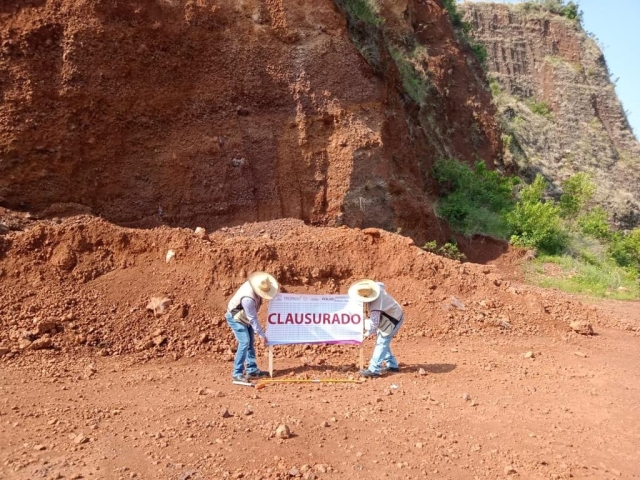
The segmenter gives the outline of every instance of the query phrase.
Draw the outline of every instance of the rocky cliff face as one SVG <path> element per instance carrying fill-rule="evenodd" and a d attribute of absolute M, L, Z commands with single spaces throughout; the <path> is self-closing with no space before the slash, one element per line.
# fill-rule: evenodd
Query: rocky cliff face
<path fill-rule="evenodd" d="M 0 203 L 7 207 L 27 209 L 46 217 L 86 209 L 124 225 L 148 226 L 159 224 L 215 227 L 290 216 L 317 224 L 399 228 L 418 239 L 437 236 L 438 227 L 429 198 L 434 187 L 428 175 L 432 162 L 441 156 L 455 156 L 470 162 L 481 156 L 491 162 L 501 149 L 494 108 L 477 65 L 455 40 L 448 17 L 437 0 L 354 2 L 371 10 L 375 20 L 359 18 L 341 2 L 328 0 L 130 0 L 126 1 L 12 0 L 0 4 Z M 365 52 L 356 39 L 369 44 Z"/>
<path fill-rule="evenodd" d="M 603 54 L 596 42 L 585 33 L 578 22 L 540 10 L 523 6 L 466 2 L 461 7 L 465 20 L 473 26 L 472 37 L 487 48 L 487 71 L 495 80 L 492 86 L 504 133 L 505 161 L 530 174 L 540 172 L 558 189 L 562 180 L 579 171 L 591 172 L 598 186 L 597 200 L 615 215 L 614 219 L 621 228 L 640 224 L 640 145 L 632 132 L 609 75 Z"/>

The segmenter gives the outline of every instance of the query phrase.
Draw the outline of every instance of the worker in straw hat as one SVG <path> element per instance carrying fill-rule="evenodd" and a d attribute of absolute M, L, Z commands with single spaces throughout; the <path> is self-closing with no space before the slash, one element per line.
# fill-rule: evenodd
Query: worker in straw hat
<path fill-rule="evenodd" d="M 272 275 L 264 272 L 253 272 L 230 299 L 225 317 L 238 342 L 238 347 L 235 357 L 232 378 L 233 383 L 246 384 L 249 378 L 255 378 L 269 376 L 268 372 L 260 370 L 257 365 L 254 344 L 255 333 L 266 342 L 266 337 L 257 317 L 257 313 L 264 299 L 271 300 L 277 295 L 279 288 L 277 281 Z"/>
<path fill-rule="evenodd" d="M 367 306 L 370 314 L 371 325 L 364 337 L 377 334 L 376 344 L 368 368 L 359 372 L 362 377 L 379 377 L 383 371 L 399 372 L 399 363 L 391 350 L 391 342 L 403 323 L 404 315 L 401 307 L 387 292 L 383 283 L 367 279 L 363 279 L 355 283 L 349 288 L 348 293 L 351 298 L 361 301 Z M 386 370 L 382 368 L 386 362 Z"/>

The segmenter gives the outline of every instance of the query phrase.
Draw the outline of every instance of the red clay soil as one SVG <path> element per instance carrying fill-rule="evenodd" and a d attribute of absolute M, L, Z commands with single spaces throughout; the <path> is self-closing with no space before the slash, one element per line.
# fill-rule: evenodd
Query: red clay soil
<path fill-rule="evenodd" d="M 350 40 L 344 15 L 331 0 L 293 2 L 275 1 L 150 0 L 78 2 L 74 0 L 24 1 L 8 0 L 0 4 L 0 205 L 33 212 L 48 218 L 66 213 L 93 213 L 125 226 L 203 226 L 211 229 L 252 221 L 291 217 L 322 225 L 373 226 L 395 231 L 399 227 L 419 242 L 429 238 L 446 239 L 432 212 L 433 184 L 428 171 L 435 160 L 444 156 L 470 161 L 482 158 L 491 163 L 499 150 L 499 135 L 490 98 L 479 69 L 455 39 L 444 9 L 438 1 L 391 3 L 382 12 L 398 38 L 419 33 L 430 54 L 426 68 L 433 84 L 428 103 L 421 109 L 407 101 L 397 69 L 391 66 L 377 77 Z M 419 115 L 433 120 L 428 128 L 419 123 Z"/>
<path fill-rule="evenodd" d="M 358 384 L 272 384 L 261 390 L 235 386 L 229 381 L 230 364 L 213 352 L 173 361 L 158 358 L 143 363 L 131 356 L 101 358 L 69 355 L 56 350 L 42 350 L 24 362 L 0 360 L 0 477 L 10 479 L 207 479 L 244 478 L 254 480 L 279 479 L 466 479 L 470 478 L 589 479 L 636 478 L 640 473 L 637 461 L 640 389 L 638 336 L 601 326 L 596 337 L 563 336 L 487 337 L 471 336 L 436 339 L 403 337 L 395 341 L 394 350 L 401 362 L 401 373 Z M 344 347 L 337 352 L 291 359 L 291 348 L 276 349 L 276 379 L 354 379 L 356 349 Z M 291 438 L 279 439 L 275 432 L 282 423 L 290 428 Z M 640 326 L 636 304 L 634 321 Z M 262 355 L 258 364 L 267 365 Z"/>
<path fill-rule="evenodd" d="M 86 215 L 57 222 L 35 222 L 25 231 L 0 235 L 0 394 L 0 478 L 208 479 L 213 478 L 288 479 L 477 478 L 603 478 L 640 476 L 637 463 L 640 377 L 633 367 L 640 360 L 637 340 L 640 329 L 639 308 L 627 308 L 625 316 L 610 315 L 605 307 L 586 306 L 568 296 L 507 281 L 495 265 L 461 264 L 423 251 L 406 238 L 376 229 L 318 228 L 291 219 L 244 225 L 200 237 L 188 229 L 129 230 Z M 227 298 L 252 269 L 272 271 L 287 292 L 343 293 L 352 280 L 365 276 L 380 279 L 404 306 L 408 318 L 393 346 L 401 361 L 401 373 L 356 384 L 270 385 L 261 390 L 231 385 L 229 375 L 234 343 L 222 316 Z M 276 347 L 276 379 L 356 379 L 357 348 L 331 346 Z M 173 302 L 167 313 L 156 317 L 145 309 L 150 296 L 168 296 Z M 585 337 L 572 332 L 567 325 L 575 319 L 593 323 L 597 336 Z M 293 437 L 281 440 L 275 433 L 280 424 L 288 424 Z M 177 254 L 171 263 L 164 262 L 169 248 Z M 260 365 L 265 369 L 264 349 L 258 347 Z M 453 297 L 464 304 L 464 310 L 453 305 Z M 365 343 L 367 357 L 373 345 Z"/>

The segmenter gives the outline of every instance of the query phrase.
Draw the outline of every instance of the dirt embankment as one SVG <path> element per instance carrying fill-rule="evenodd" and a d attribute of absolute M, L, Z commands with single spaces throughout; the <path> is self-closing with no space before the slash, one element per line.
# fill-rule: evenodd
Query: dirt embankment
<path fill-rule="evenodd" d="M 499 140 L 490 100 L 475 67 L 469 67 L 439 1 L 388 3 L 381 12 L 398 41 L 414 35 L 430 54 L 421 67 L 430 74 L 432 85 L 427 102 L 421 108 L 407 100 L 398 70 L 386 56 L 383 71 L 375 72 L 350 40 L 344 14 L 331 0 L 295 2 L 150 0 L 81 2 L 56 0 L 27 2 L 5 1 L 0 8 L 0 98 L 0 205 L 36 212 L 44 216 L 89 211 L 122 225 L 152 226 L 163 225 L 216 228 L 252 221 L 291 217 L 317 224 L 398 228 L 417 239 L 447 237 L 434 217 L 430 199 L 429 167 L 437 157 L 450 155 L 471 161 L 480 156 L 491 162 L 498 149 Z"/>
<path fill-rule="evenodd" d="M 454 262 L 422 251 L 407 238 L 375 229 L 321 228 L 305 226 L 299 219 L 245 225 L 199 238 L 192 230 L 166 228 L 139 230 L 117 227 L 97 218 L 77 217 L 59 225 L 42 223 L 25 232 L 6 235 L 0 247 L 0 277 L 4 289 L 0 298 L 0 343 L 16 355 L 46 348 L 60 348 L 67 352 L 107 355 L 141 352 L 145 355 L 189 355 L 209 350 L 231 357 L 233 343 L 223 317 L 227 299 L 252 270 L 267 270 L 277 277 L 286 292 L 344 293 L 350 281 L 369 276 L 383 281 L 406 310 L 408 321 L 401 335 L 408 337 L 426 337 L 566 334 L 572 321 L 583 320 L 600 325 L 615 324 L 594 307 L 584 306 L 558 293 L 510 283 L 494 267 Z M 156 316 L 145 307 L 152 296 L 167 297 L 173 302 L 165 314 Z M 167 251 L 174 250 L 176 259 L 166 264 Z M 303 348 L 291 350 L 302 356 Z"/>

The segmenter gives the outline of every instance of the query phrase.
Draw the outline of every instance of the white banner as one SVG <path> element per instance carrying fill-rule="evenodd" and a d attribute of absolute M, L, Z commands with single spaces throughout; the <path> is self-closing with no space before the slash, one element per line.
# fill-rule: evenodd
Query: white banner
<path fill-rule="evenodd" d="M 269 304 L 266 336 L 270 345 L 326 343 L 359 344 L 363 342 L 363 307 L 362 302 L 350 299 L 348 295 L 316 295 L 278 294 Z"/>

